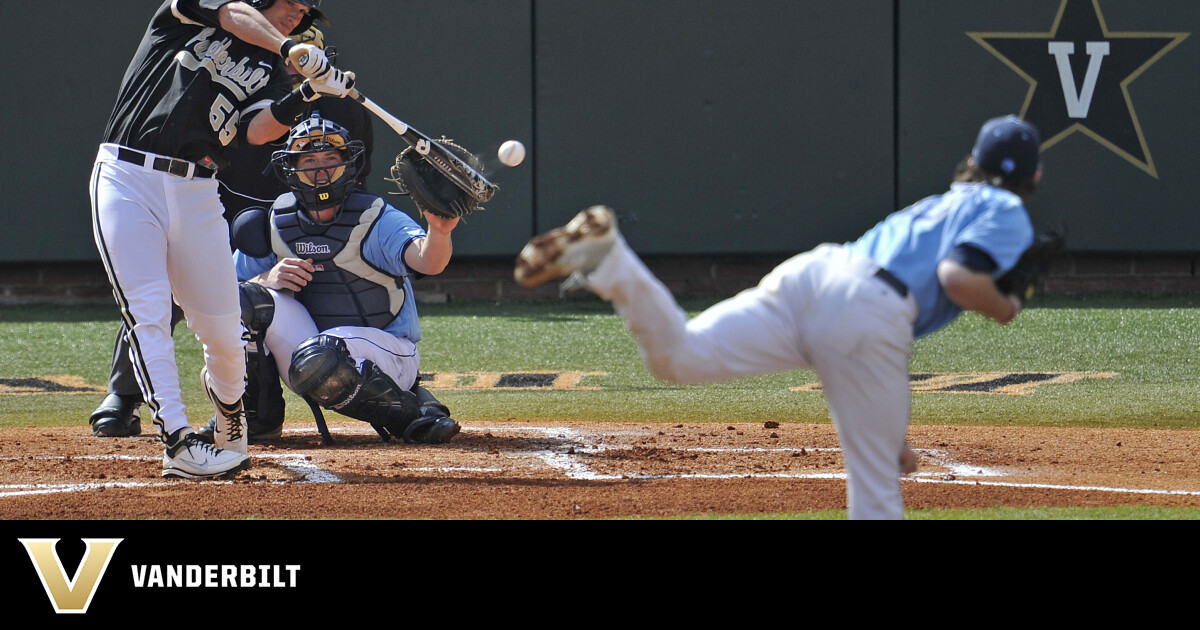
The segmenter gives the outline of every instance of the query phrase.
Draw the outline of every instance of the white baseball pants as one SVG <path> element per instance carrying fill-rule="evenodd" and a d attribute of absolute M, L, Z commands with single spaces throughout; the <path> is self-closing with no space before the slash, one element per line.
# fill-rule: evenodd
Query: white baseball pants
<path fill-rule="evenodd" d="M 94 237 L 130 335 L 131 357 L 144 399 L 160 431 L 167 435 L 188 425 L 170 327 L 173 298 L 184 311 L 188 325 L 203 346 L 204 357 L 216 395 L 223 401 L 239 401 L 245 389 L 245 354 L 237 280 L 229 244 L 229 234 L 215 179 L 184 178 L 116 159 L 117 145 L 101 145 L 91 179 Z"/>
<path fill-rule="evenodd" d="M 405 390 L 410 390 L 415 383 L 419 373 L 420 356 L 415 344 L 411 340 L 399 338 L 383 330 L 370 327 L 342 326 L 320 331 L 307 311 L 294 297 L 268 288 L 275 303 L 275 312 L 272 322 L 266 331 L 265 342 L 269 354 L 274 360 L 284 383 L 291 389 L 289 374 L 291 355 L 299 345 L 320 332 L 342 338 L 346 342 L 348 350 L 359 368 L 364 360 L 370 360 Z"/>
<path fill-rule="evenodd" d="M 901 457 L 910 414 L 911 396 L 908 373 L 917 307 L 912 297 L 902 298 L 893 288 L 873 276 L 878 265 L 837 245 L 825 245 L 787 260 L 763 278 L 759 285 L 717 304 L 690 320 L 667 290 L 620 237 L 611 251 L 587 279 L 591 290 L 614 305 L 638 343 L 643 362 L 657 378 L 676 383 L 705 383 L 780 371 L 814 368 L 819 375 L 843 452 L 847 474 L 849 516 L 853 519 L 901 519 L 904 511 L 899 482 Z"/>

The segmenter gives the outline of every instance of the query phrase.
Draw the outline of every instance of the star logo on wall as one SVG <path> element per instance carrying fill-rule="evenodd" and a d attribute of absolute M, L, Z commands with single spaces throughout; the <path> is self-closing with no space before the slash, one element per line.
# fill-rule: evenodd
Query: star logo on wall
<path fill-rule="evenodd" d="M 1083 133 L 1155 178 L 1157 173 L 1128 88 L 1133 81 L 1187 37 L 1190 33 L 1140 32 L 1115 32 L 1109 30 L 1097 0 L 1063 0 L 1048 33 L 966 33 L 1007 65 L 1030 84 L 1020 116 L 1036 125 L 1042 133 L 1044 151 L 1074 133 Z"/>

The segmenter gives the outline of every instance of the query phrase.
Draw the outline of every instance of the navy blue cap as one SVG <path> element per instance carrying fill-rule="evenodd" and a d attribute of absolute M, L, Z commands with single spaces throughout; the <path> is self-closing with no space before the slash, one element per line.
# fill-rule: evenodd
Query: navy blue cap
<path fill-rule="evenodd" d="M 1010 115 L 989 120 L 982 126 L 972 153 L 976 165 L 984 171 L 1002 175 L 1006 178 L 1021 179 L 1032 175 L 1037 171 L 1039 164 L 1040 135 L 1036 127 L 1030 123 Z"/>

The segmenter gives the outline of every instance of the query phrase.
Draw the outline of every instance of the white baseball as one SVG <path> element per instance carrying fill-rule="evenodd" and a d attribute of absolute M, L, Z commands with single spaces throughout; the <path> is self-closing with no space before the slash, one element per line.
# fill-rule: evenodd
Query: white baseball
<path fill-rule="evenodd" d="M 524 159 L 526 154 L 525 146 L 521 142 L 514 140 L 510 140 L 505 142 L 499 147 L 498 156 L 501 162 L 507 166 L 512 167 L 518 166 Z"/>

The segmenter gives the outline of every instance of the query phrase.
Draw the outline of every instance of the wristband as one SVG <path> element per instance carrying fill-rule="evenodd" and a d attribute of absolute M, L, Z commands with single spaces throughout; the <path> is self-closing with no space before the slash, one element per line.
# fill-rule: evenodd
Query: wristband
<path fill-rule="evenodd" d="M 279 52 L 282 58 L 288 59 L 290 51 L 296 44 L 296 42 L 289 38 L 285 39 L 280 48 Z"/>
<path fill-rule="evenodd" d="M 308 104 L 305 100 L 299 89 L 297 89 L 270 105 L 270 111 L 273 117 L 280 123 L 290 127 L 296 125 L 307 112 Z"/>

